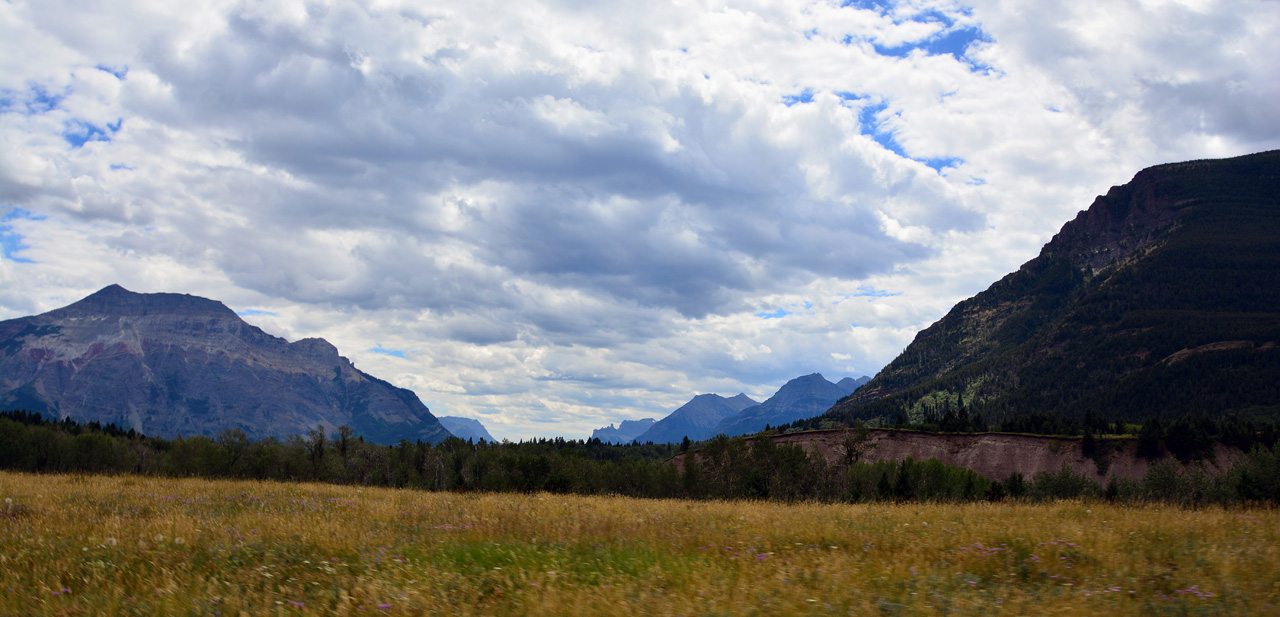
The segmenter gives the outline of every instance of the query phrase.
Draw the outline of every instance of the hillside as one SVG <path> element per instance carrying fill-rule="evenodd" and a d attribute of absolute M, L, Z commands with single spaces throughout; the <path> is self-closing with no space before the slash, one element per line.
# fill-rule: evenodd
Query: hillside
<path fill-rule="evenodd" d="M 1280 150 L 1235 158 L 1170 164 L 1142 170 L 1126 185 L 1113 188 L 1063 227 L 1038 256 L 977 295 L 956 305 L 946 316 L 918 334 L 913 342 L 870 382 L 820 417 L 795 424 L 814 429 L 824 420 L 918 421 L 961 406 L 992 424 L 1032 412 L 1078 419 L 1089 411 L 1106 418 L 1139 421 L 1153 416 L 1172 417 L 1201 413 L 1275 417 L 1280 411 L 1280 186 Z"/>
<path fill-rule="evenodd" d="M 415 394 L 359 371 L 328 342 L 314 337 L 290 343 L 248 324 L 222 303 L 194 296 L 168 293 L 138 294 L 113 284 L 69 306 L 43 314 L 0 322 L 0 409 L 26 409 L 52 418 L 117 425 L 154 436 L 212 435 L 236 427 L 253 439 L 304 433 L 322 424 L 328 433 L 345 424 L 369 441 L 392 444 L 402 439 L 435 442 L 449 435 Z"/>

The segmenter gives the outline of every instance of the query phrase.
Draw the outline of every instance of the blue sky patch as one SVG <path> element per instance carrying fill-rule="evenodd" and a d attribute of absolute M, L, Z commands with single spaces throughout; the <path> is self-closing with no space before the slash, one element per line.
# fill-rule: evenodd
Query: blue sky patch
<path fill-rule="evenodd" d="M 886 149 L 904 158 L 908 158 L 901 146 L 897 143 L 892 131 L 881 130 L 882 123 L 879 118 L 879 114 L 888 108 L 888 102 L 881 102 L 866 105 L 860 109 L 858 118 L 861 134 L 870 137 Z"/>
<path fill-rule="evenodd" d="M 871 10 L 881 14 L 887 13 L 894 6 L 892 0 L 843 0 L 840 7 L 851 7 L 864 10 Z"/>
<path fill-rule="evenodd" d="M 19 208 L 15 208 L 0 217 L 0 254 L 3 258 L 16 263 L 35 263 L 30 259 L 14 255 L 30 247 L 22 242 L 22 235 L 14 231 L 10 222 L 16 220 L 27 220 L 38 221 L 43 220 L 47 217 Z"/>
<path fill-rule="evenodd" d="M 95 66 L 96 69 L 111 74 L 120 80 L 123 80 L 126 76 L 128 72 L 128 66 L 113 67 L 99 64 Z"/>
<path fill-rule="evenodd" d="M 833 302 L 832 304 L 839 304 L 845 300 L 857 297 L 867 297 L 869 302 L 876 298 L 880 298 L 898 296 L 902 295 L 902 292 L 890 292 L 886 290 L 875 289 L 875 287 L 864 285 L 858 287 L 856 291 L 852 293 L 840 294 L 840 299 Z M 854 324 L 856 328 L 858 324 Z"/>
<path fill-rule="evenodd" d="M 886 290 L 878 290 L 871 286 L 863 285 L 858 287 L 858 291 L 848 296 L 851 297 L 890 297 L 902 295 L 902 292 L 890 292 Z"/>
<path fill-rule="evenodd" d="M 104 128 L 82 120 L 71 120 L 66 123 L 62 136 L 65 141 L 74 148 L 79 148 L 92 141 L 110 142 L 112 134 L 118 132 L 122 125 L 123 119 L 119 118 L 113 123 L 107 123 Z"/>
<path fill-rule="evenodd" d="M 67 92 L 60 93 L 51 93 L 41 85 L 32 85 L 24 92 L 5 89 L 0 91 L 0 112 L 7 113 L 20 113 L 24 115 L 35 115 L 47 113 L 58 108 L 62 102 L 67 96 Z"/>
<path fill-rule="evenodd" d="M 248 310 L 238 311 L 235 313 L 240 316 L 277 316 L 277 314 L 273 312 L 253 309 L 246 309 Z"/>
<path fill-rule="evenodd" d="M 755 316 L 767 319 L 776 319 L 795 314 L 795 312 L 786 308 L 780 308 L 775 311 L 756 313 Z M 805 311 L 809 311 L 813 308 L 813 304 L 808 301 L 803 301 L 789 306 L 792 308 L 798 308 Z"/>
<path fill-rule="evenodd" d="M 802 92 L 796 95 L 787 95 L 783 96 L 783 103 L 789 107 L 798 104 L 810 103 L 813 99 L 813 93 L 811 89 L 805 88 Z"/>
<path fill-rule="evenodd" d="M 888 47 L 878 44 L 874 44 L 875 51 L 881 55 L 896 57 L 905 57 L 917 49 L 923 50 L 928 56 L 951 55 L 958 60 L 968 62 L 973 66 L 977 66 L 965 58 L 965 52 L 968 47 L 975 42 L 986 41 L 990 40 L 985 33 L 976 28 L 965 27 L 952 30 L 945 30 L 941 33 L 924 40 L 895 47 Z"/>
<path fill-rule="evenodd" d="M 922 163 L 940 173 L 946 168 L 954 168 L 964 163 L 964 159 L 957 157 L 918 158 L 909 156 L 897 141 L 894 133 L 890 130 L 883 130 L 879 115 L 888 108 L 887 101 L 863 106 L 859 111 L 859 122 L 861 134 L 870 137 L 887 150 L 901 157 Z M 844 100 L 858 100 L 863 97 L 848 93 L 836 93 Z"/>
<path fill-rule="evenodd" d="M 406 350 L 390 349 L 385 348 L 380 344 L 368 350 L 371 352 L 403 359 L 406 359 Z"/>
<path fill-rule="evenodd" d="M 775 319 L 784 317 L 792 314 L 791 312 L 781 308 L 780 308 L 772 312 L 763 312 L 755 314 L 755 316 L 767 319 Z"/>
<path fill-rule="evenodd" d="M 930 158 L 912 159 L 927 165 L 940 173 L 945 168 L 953 168 L 957 167 L 965 161 L 958 157 L 939 157 L 935 158 Z"/>

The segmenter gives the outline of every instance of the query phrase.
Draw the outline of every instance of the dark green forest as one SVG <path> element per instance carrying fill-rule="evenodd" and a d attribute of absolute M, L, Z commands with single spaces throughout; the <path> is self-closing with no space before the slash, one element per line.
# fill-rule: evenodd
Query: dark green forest
<path fill-rule="evenodd" d="M 1016 474 L 998 481 L 936 460 L 872 461 L 859 446 L 859 430 L 847 431 L 843 458 L 832 464 L 796 445 L 779 445 L 767 438 L 721 437 L 697 444 L 610 445 L 597 440 L 542 439 L 516 443 L 475 443 L 452 438 L 437 444 L 404 441 L 391 446 L 368 443 L 344 427 L 332 435 L 317 428 L 305 436 L 252 441 L 233 428 L 213 438 L 200 436 L 165 439 L 96 423 L 55 422 L 25 411 L 0 412 L 0 469 L 41 473 L 137 474 L 149 476 L 307 481 L 439 491 L 536 492 L 693 499 L 767 499 L 787 501 L 860 502 L 885 500 L 964 501 L 1019 499 L 1090 498 L 1130 501 L 1158 500 L 1188 505 L 1280 503 L 1280 457 L 1261 441 L 1276 434 L 1276 426 L 1258 427 L 1248 436 L 1249 454 L 1223 474 L 1214 476 L 1193 465 L 1184 467 L 1170 458 L 1156 464 L 1142 481 L 1113 481 L 1106 487 L 1066 469 L 1029 478 Z M 1151 424 L 1141 426 L 1139 439 L 1153 439 L 1152 456 L 1181 447 L 1182 432 L 1224 440 L 1224 425 L 1179 428 L 1174 423 L 1152 434 Z M 682 466 L 669 459 L 687 447 Z M 1180 452 L 1190 461 L 1199 450 L 1192 449 Z"/>

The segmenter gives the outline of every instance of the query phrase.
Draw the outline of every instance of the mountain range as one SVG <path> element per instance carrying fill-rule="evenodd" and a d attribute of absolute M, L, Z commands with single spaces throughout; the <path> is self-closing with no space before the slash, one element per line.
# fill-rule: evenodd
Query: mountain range
<path fill-rule="evenodd" d="M 402 439 L 437 442 L 450 435 L 415 394 L 360 371 L 324 339 L 308 338 L 291 343 L 248 324 L 221 302 L 190 295 L 166 293 L 138 294 L 113 284 L 73 304 L 39 315 L 0 321 L 0 409 L 25 409 L 52 418 L 116 425 L 159 436 L 214 435 L 225 429 L 237 428 L 253 439 L 304 433 L 322 425 L 328 434 L 344 424 L 364 439 L 379 443 L 394 443 Z"/>
<path fill-rule="evenodd" d="M 714 435 L 712 431 L 723 419 L 759 403 L 743 393 L 728 398 L 714 394 L 699 394 L 685 404 L 654 424 L 651 428 L 634 439 L 640 443 L 674 443 L 682 441 L 686 436 L 695 441 L 703 440 Z"/>
<path fill-rule="evenodd" d="M 755 433 L 773 427 L 818 415 L 826 411 L 839 399 L 852 393 L 871 379 L 865 376 L 857 379 L 847 377 L 834 384 L 827 380 L 821 374 L 815 373 L 793 379 L 785 384 L 771 397 L 761 404 L 743 410 L 739 413 L 722 419 L 711 432 L 712 436 L 721 434 L 733 436 Z"/>
<path fill-rule="evenodd" d="M 1155 416 L 1173 418 L 1200 413 L 1277 417 L 1280 407 L 1280 150 L 1233 158 L 1169 164 L 1145 169 L 1124 185 L 1112 188 L 1057 233 L 1035 258 L 973 297 L 961 302 L 937 322 L 919 333 L 907 348 L 866 385 L 822 415 L 796 425 L 815 429 L 821 422 L 920 420 L 961 405 L 994 424 L 1033 412 L 1072 420 L 1087 416 L 1138 421 Z"/>
<path fill-rule="evenodd" d="M 871 379 L 865 376 L 856 379 L 847 377 L 834 384 L 827 380 L 821 374 L 815 373 L 790 380 L 765 402 L 759 403 L 743 394 L 728 398 L 713 394 L 700 394 L 658 422 L 647 431 L 635 438 L 638 443 L 677 443 L 687 437 L 693 441 L 702 441 L 721 434 L 734 436 L 757 432 L 766 428 L 810 417 L 821 413 L 842 397 L 849 394 Z"/>

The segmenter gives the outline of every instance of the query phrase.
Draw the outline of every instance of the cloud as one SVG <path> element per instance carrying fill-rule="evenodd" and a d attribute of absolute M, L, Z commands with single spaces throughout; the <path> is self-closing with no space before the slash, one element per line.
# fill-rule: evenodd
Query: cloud
<path fill-rule="evenodd" d="M 0 58 L 0 208 L 33 216 L 4 219 L 0 314 L 9 317 L 55 308 L 114 281 L 139 291 L 177 291 L 219 298 L 275 335 L 327 337 L 366 370 L 412 389 L 438 412 L 479 418 L 499 435 L 583 435 L 612 421 L 661 415 L 701 392 L 766 396 L 789 378 L 819 370 L 830 378 L 873 373 L 951 305 L 1014 269 L 1097 194 L 1149 164 L 1275 148 L 1280 141 L 1275 74 L 1280 17 L 1264 3 L 953 2 L 643 3 L 414 3 L 343 0 L 321 3 L 211 1 L 179 6 L 67 1 L 0 4 L 0 34 L 13 50 Z"/>

